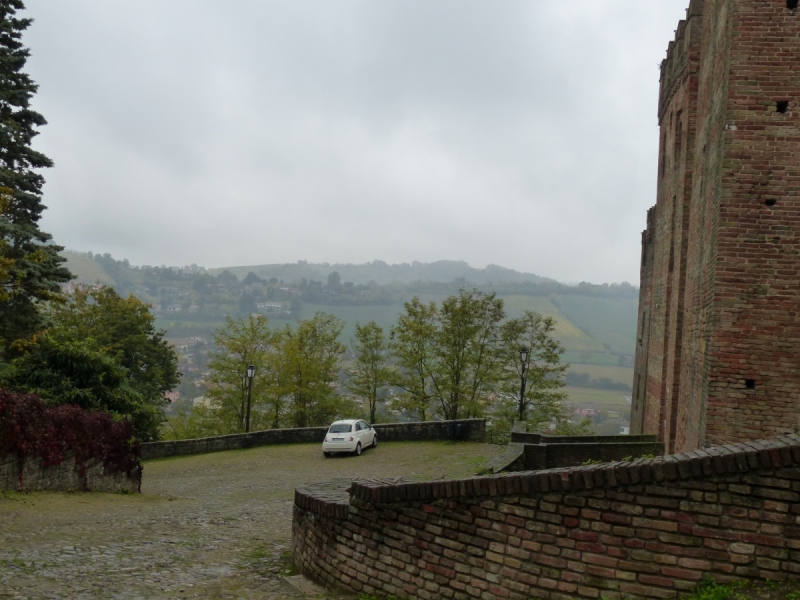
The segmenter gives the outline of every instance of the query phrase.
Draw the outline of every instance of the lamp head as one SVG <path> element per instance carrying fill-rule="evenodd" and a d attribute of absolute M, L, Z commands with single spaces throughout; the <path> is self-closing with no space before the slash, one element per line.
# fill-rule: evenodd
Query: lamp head
<path fill-rule="evenodd" d="M 246 373 L 248 378 L 251 379 L 253 378 L 255 374 L 255 370 L 256 370 L 254 365 L 249 365 L 247 368 Z"/>
<path fill-rule="evenodd" d="M 530 350 L 526 347 L 521 347 L 520 350 L 520 356 L 521 362 L 523 365 L 527 364 L 528 355 Z"/>

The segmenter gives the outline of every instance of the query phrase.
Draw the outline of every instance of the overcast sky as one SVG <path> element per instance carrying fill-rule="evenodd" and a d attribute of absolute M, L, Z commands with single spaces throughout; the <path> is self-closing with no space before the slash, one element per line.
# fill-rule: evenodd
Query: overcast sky
<path fill-rule="evenodd" d="M 414 0 L 390 1 L 140 0 L 136 2 L 29 0 L 27 14 L 35 19 L 24 40 L 33 53 L 27 69 L 41 87 L 33 104 L 49 122 L 35 142 L 57 165 L 46 172 L 44 229 L 68 249 L 107 252 L 136 264 L 224 266 L 298 261 L 333 262 L 465 260 L 478 268 L 490 263 L 568 281 L 638 281 L 639 249 L 646 209 L 656 201 L 658 66 L 689 0 L 530 0 L 524 1 Z"/>

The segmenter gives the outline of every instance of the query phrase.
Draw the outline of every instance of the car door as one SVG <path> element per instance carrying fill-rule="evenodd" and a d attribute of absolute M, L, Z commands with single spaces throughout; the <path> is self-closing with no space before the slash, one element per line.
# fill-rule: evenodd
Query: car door
<path fill-rule="evenodd" d="M 364 447 L 371 446 L 373 442 L 374 432 L 369 425 L 364 421 L 360 421 L 363 430 L 362 445 Z"/>
<path fill-rule="evenodd" d="M 363 440 L 364 433 L 361 421 L 357 421 L 354 426 L 355 433 L 357 441 L 360 441 L 362 448 L 366 446 L 364 438 Z"/>

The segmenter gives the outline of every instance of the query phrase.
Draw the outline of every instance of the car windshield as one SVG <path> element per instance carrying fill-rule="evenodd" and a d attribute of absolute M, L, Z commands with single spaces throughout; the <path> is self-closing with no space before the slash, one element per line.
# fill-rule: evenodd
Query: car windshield
<path fill-rule="evenodd" d="M 340 433 L 351 432 L 351 424 L 335 424 L 330 427 L 329 433 Z"/>

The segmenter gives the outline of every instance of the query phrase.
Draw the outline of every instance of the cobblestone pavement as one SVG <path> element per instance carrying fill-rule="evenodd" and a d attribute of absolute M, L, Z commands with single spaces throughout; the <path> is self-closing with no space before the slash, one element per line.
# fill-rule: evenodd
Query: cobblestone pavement
<path fill-rule="evenodd" d="M 348 456 L 325 459 L 317 445 L 276 446 L 146 462 L 141 495 L 36 493 L 30 494 L 0 494 L 0 599 L 94 599 L 231 598 L 260 599 L 353 598 L 335 591 L 315 590 L 295 577 L 289 558 L 294 487 L 338 477 L 372 477 L 405 476 L 415 478 L 461 477 L 476 473 L 496 448 L 481 444 L 417 443 L 386 443 L 357 457 Z"/>

